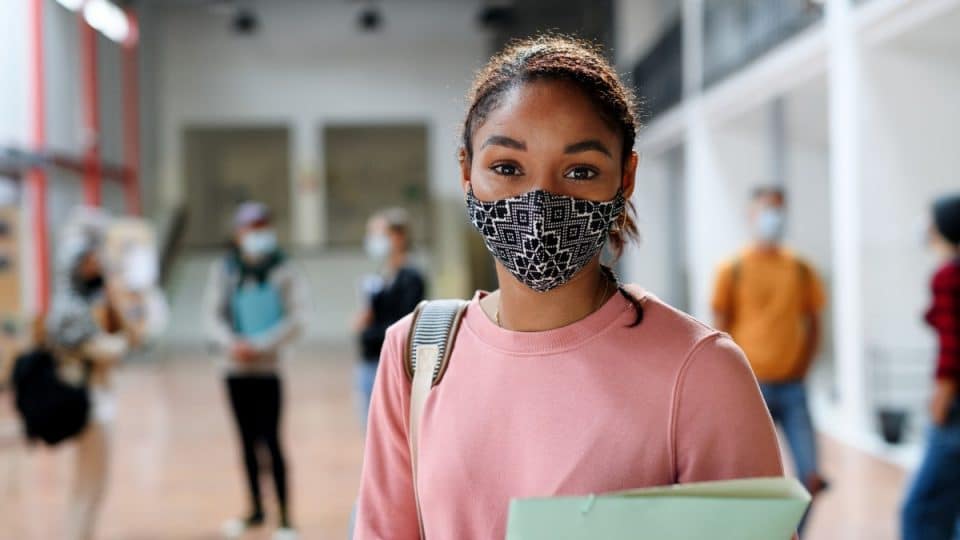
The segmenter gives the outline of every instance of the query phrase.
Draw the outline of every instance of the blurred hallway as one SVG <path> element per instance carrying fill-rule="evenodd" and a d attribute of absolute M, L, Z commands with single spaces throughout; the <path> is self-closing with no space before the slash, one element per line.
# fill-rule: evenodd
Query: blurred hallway
<path fill-rule="evenodd" d="M 355 342 L 372 285 L 395 278 L 369 246 L 369 216 L 393 206 L 410 214 L 411 264 L 424 273 L 427 298 L 469 298 L 475 290 L 497 288 L 494 259 L 466 215 L 458 157 L 473 75 L 508 41 L 548 32 L 569 33 L 597 43 L 640 105 L 634 148 L 641 156 L 631 197 L 642 241 L 625 246 L 616 274 L 705 323 L 722 327 L 713 300 L 719 270 L 761 239 L 751 214 L 756 187 L 778 188 L 790 209 L 780 215 L 779 242 L 822 279 L 826 298 L 817 326 L 817 355 L 805 383 L 831 489 L 817 502 L 803 540 L 895 540 L 907 479 L 918 469 L 927 443 L 938 341 L 923 316 L 931 303 L 931 276 L 941 262 L 930 246 L 931 200 L 957 190 L 960 153 L 953 148 L 960 119 L 960 0 L 350 0 L 0 0 L 0 268 L 0 540 L 62 540 L 73 467 L 73 442 L 53 448 L 25 448 L 10 397 L 13 361 L 32 341 L 33 321 L 51 311 L 65 223 L 78 205 L 97 207 L 115 217 L 142 218 L 150 230 L 149 265 L 169 304 L 169 319 L 152 350 L 122 364 L 116 386 L 119 400 L 107 499 L 94 540 L 214 540 L 224 520 L 247 512 L 241 459 L 222 377 L 207 347 L 211 338 L 202 302 L 212 266 L 236 238 L 230 215 L 240 202 L 268 203 L 277 244 L 305 279 L 303 336 L 286 368 L 284 426 L 294 520 L 304 539 L 344 539 L 358 484 L 363 442 L 354 402 Z M 269 523 L 255 539 L 268 539 L 276 522 L 271 482 L 264 481 Z M 749 437 L 729 433 L 747 451 L 757 447 Z M 115 273 L 127 274 L 126 258 Z"/>
<path fill-rule="evenodd" d="M 215 540 L 222 520 L 242 510 L 244 504 L 238 455 L 235 450 L 233 427 L 226 408 L 220 377 L 209 358 L 197 352 L 168 353 L 166 361 L 130 364 L 123 369 L 117 383 L 121 411 L 115 435 L 117 452 L 99 537 L 104 540 Z M 345 539 L 348 516 L 358 484 L 361 444 L 351 392 L 352 352 L 342 346 L 300 350 L 287 366 L 285 439 L 290 457 L 295 506 L 294 515 L 306 540 Z M 895 540 L 895 521 L 905 475 L 900 469 L 825 438 L 822 442 L 826 472 L 835 487 L 819 501 L 804 540 Z M 69 447 L 53 452 L 44 451 L 27 454 L 7 448 L 0 456 L 0 523 L 11 524 L 2 538 L 40 540 L 60 538 L 63 497 L 69 474 Z M 244 537 L 254 540 L 268 537 L 269 527 L 261 534 Z"/>

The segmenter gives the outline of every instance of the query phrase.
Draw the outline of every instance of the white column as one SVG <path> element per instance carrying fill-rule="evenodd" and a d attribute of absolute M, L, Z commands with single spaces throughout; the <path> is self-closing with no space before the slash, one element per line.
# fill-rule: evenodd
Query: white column
<path fill-rule="evenodd" d="M 318 247 L 324 241 L 326 220 L 323 214 L 323 200 L 322 196 L 323 178 L 321 171 L 320 155 L 321 135 L 317 123 L 311 118 L 304 118 L 295 123 L 292 135 L 292 174 L 291 183 L 292 237 L 296 245 L 309 248 Z"/>
<path fill-rule="evenodd" d="M 723 211 L 715 206 L 722 185 L 718 178 L 712 133 L 704 111 L 701 97 L 703 84 L 703 0 L 684 0 L 682 7 L 684 20 L 683 35 L 685 125 L 684 171 L 686 176 L 685 195 L 685 216 L 687 220 L 686 259 L 689 265 L 688 269 L 689 301 L 688 310 L 695 316 L 707 322 L 711 319 L 709 300 L 716 256 L 712 244 L 715 239 L 711 229 L 712 217 Z"/>
<path fill-rule="evenodd" d="M 852 18 L 849 0 L 829 0 L 827 4 L 827 23 L 829 47 L 828 85 L 829 89 L 830 171 L 831 214 L 833 223 L 832 246 L 834 273 L 833 321 L 836 344 L 836 373 L 840 402 L 840 410 L 848 427 L 859 430 L 868 425 L 866 395 L 866 378 L 863 336 L 861 259 L 862 255 L 861 216 L 861 107 L 861 57 Z"/>

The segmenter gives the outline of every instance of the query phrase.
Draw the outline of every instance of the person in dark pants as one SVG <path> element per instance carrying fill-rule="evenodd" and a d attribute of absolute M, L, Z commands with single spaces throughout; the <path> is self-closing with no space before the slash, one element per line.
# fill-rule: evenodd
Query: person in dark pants
<path fill-rule="evenodd" d="M 284 348 L 297 337 L 301 326 L 300 300 L 303 296 L 298 276 L 277 245 L 268 209 L 262 204 L 252 202 L 242 204 L 235 213 L 233 242 L 229 253 L 212 266 L 205 299 L 209 330 L 215 343 L 228 353 L 225 368 L 229 400 L 238 428 L 250 498 L 250 510 L 246 517 L 228 521 L 223 528 L 224 536 L 236 539 L 248 529 L 264 524 L 265 515 L 259 480 L 261 465 L 258 450 L 262 447 L 268 452 L 279 508 L 279 525 L 273 540 L 291 540 L 297 537 L 290 520 L 286 464 L 280 440 L 280 423 L 282 408 L 282 388 L 279 366 Z"/>
<path fill-rule="evenodd" d="M 933 222 L 929 232 L 929 243 L 936 252 L 941 264 L 931 281 L 932 303 L 926 315 L 926 321 L 937 333 L 939 341 L 939 352 L 933 398 L 930 407 L 932 426 L 925 456 L 906 498 L 902 512 L 902 540 L 960 540 L 960 193 L 939 198 L 933 205 Z"/>
<path fill-rule="evenodd" d="M 410 264 L 409 255 L 411 244 L 408 214 L 402 209 L 394 208 L 379 213 L 370 218 L 365 244 L 365 250 L 370 258 L 382 267 L 380 273 L 365 278 L 362 285 L 363 307 L 356 320 L 354 326 L 359 336 L 361 359 L 356 370 L 356 388 L 362 425 L 366 426 L 366 420 L 380 356 L 387 328 L 414 310 L 425 297 L 425 281 L 420 272 Z"/>

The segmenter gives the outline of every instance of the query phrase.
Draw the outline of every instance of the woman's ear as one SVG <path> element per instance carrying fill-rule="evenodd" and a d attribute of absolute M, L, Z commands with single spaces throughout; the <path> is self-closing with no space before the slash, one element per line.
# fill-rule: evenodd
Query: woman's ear
<path fill-rule="evenodd" d="M 463 146 L 458 151 L 458 159 L 461 171 L 461 186 L 465 194 L 469 192 L 470 186 L 470 161 L 468 158 L 466 149 Z"/>
<path fill-rule="evenodd" d="M 636 173 L 639 161 L 639 154 L 632 150 L 624 164 L 622 181 L 621 185 L 624 198 L 628 200 L 630 199 L 634 191 L 636 179 Z"/>

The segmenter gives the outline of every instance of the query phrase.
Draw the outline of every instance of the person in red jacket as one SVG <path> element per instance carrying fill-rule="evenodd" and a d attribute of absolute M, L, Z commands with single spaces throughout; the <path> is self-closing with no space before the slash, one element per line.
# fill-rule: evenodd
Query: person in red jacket
<path fill-rule="evenodd" d="M 941 265 L 932 278 L 932 303 L 926 314 L 926 321 L 936 332 L 940 341 L 934 394 L 930 407 L 933 425 L 925 457 L 907 497 L 903 510 L 902 525 L 904 540 L 926 540 L 960 538 L 960 193 L 938 198 L 932 207 L 933 221 L 929 234 L 929 242 L 940 258 Z"/>

